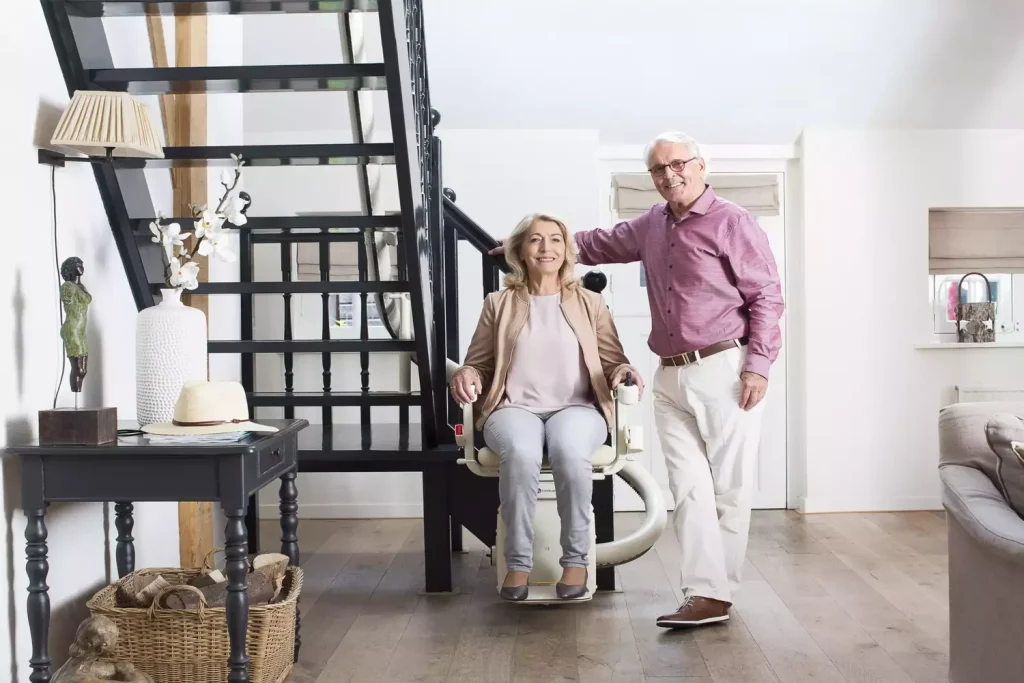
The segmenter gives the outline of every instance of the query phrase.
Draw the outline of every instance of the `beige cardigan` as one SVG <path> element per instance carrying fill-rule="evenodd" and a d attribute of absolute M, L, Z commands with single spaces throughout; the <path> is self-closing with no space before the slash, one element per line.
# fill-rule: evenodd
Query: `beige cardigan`
<path fill-rule="evenodd" d="M 483 386 L 483 401 L 477 401 L 476 429 L 481 430 L 487 418 L 505 396 L 505 382 L 516 341 L 528 317 L 530 306 L 529 296 L 525 288 L 506 288 L 487 297 L 475 332 L 467 352 L 464 365 L 458 369 L 471 368 L 479 373 Z M 610 388 L 611 379 L 622 365 L 629 365 L 610 314 L 600 294 L 588 290 L 577 284 L 563 289 L 560 306 L 582 349 L 584 363 L 589 373 L 592 390 L 609 426 L 614 423 L 614 404 Z"/>

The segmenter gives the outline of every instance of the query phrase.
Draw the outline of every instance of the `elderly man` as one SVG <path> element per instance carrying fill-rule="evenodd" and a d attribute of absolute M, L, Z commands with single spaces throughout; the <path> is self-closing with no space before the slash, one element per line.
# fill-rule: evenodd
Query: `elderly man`
<path fill-rule="evenodd" d="M 577 232 L 578 263 L 589 265 L 643 261 L 653 324 L 648 347 L 662 359 L 654 379 L 655 420 L 675 501 L 674 524 L 681 550 L 681 585 L 686 599 L 675 612 L 658 618 L 659 627 L 694 626 L 727 620 L 745 558 L 764 399 L 771 367 L 782 345 L 778 323 L 784 307 L 776 265 L 765 234 L 747 210 L 719 198 L 705 181 L 705 162 L 695 141 L 682 133 L 665 133 L 652 140 L 645 152 L 646 165 L 663 200 L 641 216 L 608 229 Z"/>

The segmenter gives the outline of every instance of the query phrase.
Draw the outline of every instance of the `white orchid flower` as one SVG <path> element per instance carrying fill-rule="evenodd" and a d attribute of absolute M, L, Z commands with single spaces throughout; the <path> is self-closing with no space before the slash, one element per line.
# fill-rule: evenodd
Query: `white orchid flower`
<path fill-rule="evenodd" d="M 152 242 L 161 244 L 168 260 L 172 259 L 174 255 L 174 248 L 183 245 L 184 237 L 181 232 L 179 223 L 172 223 L 166 226 L 162 226 L 154 222 L 150 222 L 150 229 L 153 234 Z"/>
<path fill-rule="evenodd" d="M 168 281 L 171 286 L 176 288 L 180 287 L 189 290 L 197 289 L 198 285 L 199 265 L 192 261 L 182 263 L 176 258 L 171 258 L 169 268 L 170 274 Z"/>
<path fill-rule="evenodd" d="M 198 253 L 203 256 L 208 256 L 213 255 L 221 260 L 229 262 L 233 262 L 236 258 L 234 253 L 231 249 L 229 232 L 219 227 L 217 229 L 209 230 L 205 233 L 205 237 L 199 245 Z"/>
<path fill-rule="evenodd" d="M 247 218 L 243 212 L 247 206 L 247 202 L 238 195 L 235 195 L 226 202 L 225 212 L 228 222 L 236 226 L 241 226 L 246 224 Z"/>
<path fill-rule="evenodd" d="M 204 210 L 199 220 L 195 221 L 195 235 L 197 239 L 200 239 L 210 232 L 219 230 L 223 224 L 225 217 L 210 210 Z"/>
<path fill-rule="evenodd" d="M 224 169 L 221 173 L 220 177 L 220 181 L 222 185 L 226 188 L 230 188 L 235 181 L 236 170 L 232 169 Z"/>
<path fill-rule="evenodd" d="M 232 160 L 236 167 L 241 167 L 245 163 L 241 155 L 237 155 L 231 152 L 230 156 Z"/>

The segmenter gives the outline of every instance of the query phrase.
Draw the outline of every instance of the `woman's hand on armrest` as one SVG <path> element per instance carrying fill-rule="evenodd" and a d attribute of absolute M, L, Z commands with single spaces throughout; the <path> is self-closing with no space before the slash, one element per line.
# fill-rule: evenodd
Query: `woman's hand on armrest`
<path fill-rule="evenodd" d="M 482 381 L 478 372 L 473 367 L 463 367 L 456 371 L 453 375 L 450 388 L 453 397 L 459 404 L 473 403 L 482 392 Z"/>
<path fill-rule="evenodd" d="M 644 384 L 642 377 L 635 367 L 628 365 L 621 365 L 613 375 L 611 381 L 611 388 L 613 393 L 619 385 L 625 382 L 627 373 L 631 373 L 631 378 L 634 384 L 638 386 L 639 398 L 643 398 Z"/>

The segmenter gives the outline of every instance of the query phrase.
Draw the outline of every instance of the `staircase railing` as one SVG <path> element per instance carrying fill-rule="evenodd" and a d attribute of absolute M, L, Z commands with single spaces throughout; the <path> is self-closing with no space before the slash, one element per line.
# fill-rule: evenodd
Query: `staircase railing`
<path fill-rule="evenodd" d="M 434 310 L 430 246 L 430 184 L 432 124 L 430 108 L 421 0 L 406 0 L 404 6 L 394 1 L 379 3 L 381 34 L 392 128 L 401 215 L 401 238 L 399 247 L 404 255 L 406 275 L 409 285 L 413 334 L 421 394 L 421 424 L 423 449 L 430 449 L 439 444 L 439 427 L 432 389 L 437 388 L 438 362 L 435 352 L 434 318 L 426 313 Z"/>
<path fill-rule="evenodd" d="M 487 232 L 455 204 L 456 197 L 454 192 L 448 188 L 445 195 L 444 215 L 446 220 L 454 229 L 458 238 L 466 241 L 480 252 L 483 277 L 483 284 L 484 296 L 499 289 L 501 273 L 509 271 L 507 263 L 503 256 L 492 256 L 487 253 L 501 243 Z"/>
<path fill-rule="evenodd" d="M 417 363 L 422 387 L 430 387 L 432 391 L 422 391 L 424 408 L 420 420 L 425 424 L 433 418 L 433 443 L 454 443 L 453 419 L 458 422 L 458 414 L 447 398 L 447 368 L 459 358 L 458 297 L 458 240 L 466 240 L 480 251 L 483 269 L 483 296 L 498 289 L 502 270 L 508 270 L 504 259 L 486 254 L 499 243 L 455 205 L 453 192 L 442 187 L 442 141 L 435 133 L 441 118 L 439 113 L 431 108 L 422 4 L 421 0 L 405 0 L 405 30 L 410 80 L 411 114 L 407 119 L 415 133 L 420 195 L 411 199 L 422 208 L 422 214 L 407 212 L 404 202 L 401 210 L 410 222 L 403 222 L 403 237 L 408 264 L 418 263 L 421 277 L 426 276 L 428 284 L 419 292 L 412 286 L 410 297 L 421 297 L 422 306 L 413 306 L 413 310 L 432 311 L 432 320 L 413 321 L 417 341 L 425 331 L 429 338 L 417 342 Z M 402 169 L 396 148 L 396 159 L 401 187 Z M 416 276 L 410 271 L 406 276 L 412 285 Z M 424 446 L 428 443 L 428 432 L 424 431 Z M 385 20 L 385 13 L 382 6 L 382 26 Z M 424 374 L 429 375 L 429 384 L 424 381 Z M 389 98 L 392 79 L 389 73 Z M 388 59 L 385 44 L 385 64 Z"/>

